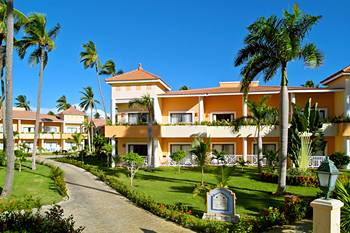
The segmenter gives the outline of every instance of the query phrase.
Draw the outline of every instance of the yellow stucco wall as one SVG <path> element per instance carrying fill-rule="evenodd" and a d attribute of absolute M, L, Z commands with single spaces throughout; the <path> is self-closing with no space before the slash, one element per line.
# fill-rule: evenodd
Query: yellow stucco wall
<path fill-rule="evenodd" d="M 312 98 L 312 104 L 314 104 L 317 100 L 318 104 L 318 107 L 321 108 L 325 108 L 327 109 L 328 117 L 332 118 L 335 116 L 334 112 L 334 93 L 297 93 L 295 94 L 296 98 L 296 104 L 301 107 L 304 107 L 309 98 Z"/>
<path fill-rule="evenodd" d="M 168 123 L 169 121 L 169 114 L 172 112 L 193 112 L 194 114 L 194 121 L 198 121 L 198 101 L 199 103 L 198 97 L 184 97 L 180 98 L 163 98 L 161 104 L 162 122 L 164 123 Z"/>
<path fill-rule="evenodd" d="M 343 115 L 345 111 L 344 110 L 344 92 L 338 92 L 334 93 L 334 115 L 337 116 Z"/>
<path fill-rule="evenodd" d="M 204 107 L 205 119 L 206 121 L 210 121 L 210 115 L 215 112 L 234 112 L 236 117 L 241 117 L 242 115 L 242 96 L 207 96 L 209 97 L 204 97 Z"/>

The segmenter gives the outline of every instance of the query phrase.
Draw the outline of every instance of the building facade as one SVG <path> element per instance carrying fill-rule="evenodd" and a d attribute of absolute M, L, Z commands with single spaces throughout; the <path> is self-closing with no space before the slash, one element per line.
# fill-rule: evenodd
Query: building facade
<path fill-rule="evenodd" d="M 65 150 L 70 151 L 75 144 L 71 136 L 76 133 L 83 133 L 83 123 L 85 119 L 85 113 L 72 107 L 56 115 L 40 114 L 39 133 L 38 148 L 42 148 L 43 152 L 53 152 Z M 36 113 L 31 111 L 26 111 L 21 108 L 13 108 L 13 125 L 15 146 L 25 143 L 31 150 L 33 147 L 34 138 L 35 118 Z M 1 119 L 0 124 L 0 147 L 3 148 L 3 123 Z"/>
<path fill-rule="evenodd" d="M 171 91 L 170 87 L 159 77 L 146 71 L 139 65 L 138 69 L 113 77 L 106 79 L 106 83 L 111 86 L 111 106 L 112 126 L 105 126 L 104 135 L 112 139 L 113 155 L 122 155 L 128 152 L 133 151 L 143 155 L 147 155 L 147 151 L 150 146 L 154 147 L 155 157 L 155 165 L 166 165 L 170 163 L 169 155 L 178 150 L 189 151 L 194 137 L 199 135 L 210 137 L 213 149 L 225 151 L 236 158 L 240 157 L 251 162 L 256 158 L 256 126 L 244 126 L 237 132 L 233 132 L 232 127 L 214 124 L 211 122 L 229 121 L 240 117 L 249 115 L 249 110 L 240 89 L 240 82 L 220 82 L 218 87 L 175 91 Z M 350 66 L 325 79 L 322 83 L 326 87 L 318 88 L 312 88 L 299 86 L 289 87 L 289 105 L 295 104 L 304 107 L 307 100 L 311 97 L 313 102 L 318 102 L 321 117 L 329 119 L 345 115 L 350 117 Z M 346 123 L 326 123 L 322 125 L 327 145 L 324 154 L 328 154 L 338 151 L 343 151 L 350 155 L 350 129 Z M 147 111 L 141 108 L 129 108 L 128 104 L 131 99 L 140 97 L 148 93 L 153 98 L 154 106 L 154 116 L 157 124 L 153 125 L 153 145 L 147 145 Z M 248 94 L 248 100 L 257 101 L 264 96 L 268 96 L 268 104 L 278 109 L 280 86 L 262 86 L 257 82 L 253 82 Z M 270 126 L 263 129 L 263 150 L 278 150 L 279 135 L 278 126 Z M 192 157 L 189 152 L 186 160 L 190 165 Z"/>

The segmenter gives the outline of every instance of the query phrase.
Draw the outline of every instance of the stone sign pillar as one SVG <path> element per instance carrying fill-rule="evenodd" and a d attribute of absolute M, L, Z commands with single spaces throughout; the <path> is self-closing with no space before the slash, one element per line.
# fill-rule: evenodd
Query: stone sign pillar
<path fill-rule="evenodd" d="M 340 233 L 340 210 L 341 208 L 344 204 L 340 201 L 336 199 L 326 199 L 320 198 L 311 202 L 311 206 L 313 207 L 313 233 Z"/>
<path fill-rule="evenodd" d="M 207 219 L 237 223 L 239 220 L 239 215 L 236 214 L 236 198 L 235 193 L 227 189 L 223 188 L 216 188 L 207 193 L 207 211 L 208 212 L 203 215 L 203 219 Z"/>

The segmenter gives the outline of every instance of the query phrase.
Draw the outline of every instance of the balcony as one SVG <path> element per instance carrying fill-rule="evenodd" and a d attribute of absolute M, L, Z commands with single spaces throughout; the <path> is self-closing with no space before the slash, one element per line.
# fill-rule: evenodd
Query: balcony
<path fill-rule="evenodd" d="M 114 126 L 105 126 L 104 131 L 105 136 L 109 138 L 115 137 L 118 138 L 146 138 L 148 134 L 148 126 L 146 125 L 116 125 Z M 160 135 L 160 126 L 158 125 L 153 125 L 153 137 L 159 137 Z"/>

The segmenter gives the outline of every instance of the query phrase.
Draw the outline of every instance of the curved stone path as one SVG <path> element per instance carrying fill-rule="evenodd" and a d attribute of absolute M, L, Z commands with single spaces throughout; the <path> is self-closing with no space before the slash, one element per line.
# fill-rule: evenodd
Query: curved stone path
<path fill-rule="evenodd" d="M 78 167 L 68 164 L 45 160 L 45 162 L 53 163 L 64 171 L 65 178 L 69 192 L 69 199 L 57 204 L 61 205 L 66 216 L 73 214 L 77 226 L 86 226 L 84 233 L 131 233 L 135 232 L 152 233 L 178 233 L 182 232 L 186 233 L 192 232 L 173 223 L 158 217 L 144 210 L 133 205 L 130 201 L 102 182 L 90 173 Z"/>

